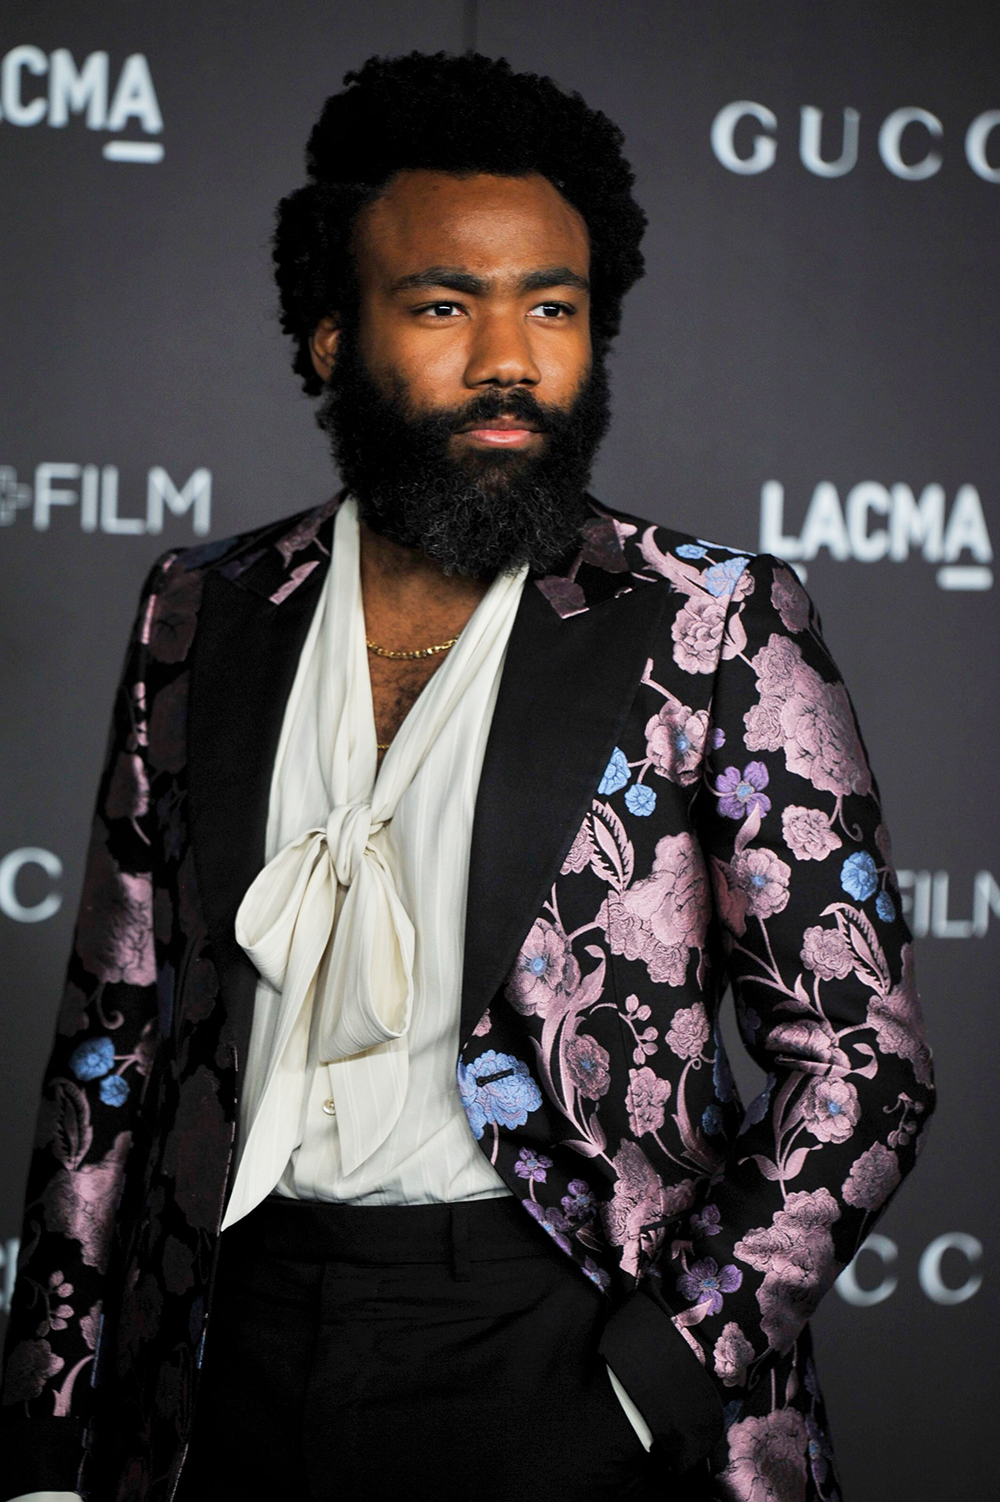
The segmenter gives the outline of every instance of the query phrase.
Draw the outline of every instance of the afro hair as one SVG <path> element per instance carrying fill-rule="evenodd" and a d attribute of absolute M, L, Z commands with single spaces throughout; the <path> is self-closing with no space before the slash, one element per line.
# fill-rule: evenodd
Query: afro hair
<path fill-rule="evenodd" d="M 518 176 L 533 172 L 544 175 L 582 215 L 591 239 L 592 335 L 596 349 L 603 354 L 619 329 L 623 296 L 644 271 L 640 245 L 647 218 L 631 194 L 635 177 L 622 151 L 624 135 L 606 115 L 588 107 L 578 92 L 564 93 L 549 77 L 515 72 L 503 57 L 414 53 L 394 58 L 373 57 L 344 77 L 345 89 L 327 99 L 305 150 L 308 182 L 279 201 L 272 256 L 280 296 L 281 326 L 294 342 L 293 366 L 309 396 L 323 390 L 310 359 L 309 339 L 323 315 L 351 316 L 358 297 L 349 237 L 358 212 L 381 193 L 399 171 L 411 169 Z"/>

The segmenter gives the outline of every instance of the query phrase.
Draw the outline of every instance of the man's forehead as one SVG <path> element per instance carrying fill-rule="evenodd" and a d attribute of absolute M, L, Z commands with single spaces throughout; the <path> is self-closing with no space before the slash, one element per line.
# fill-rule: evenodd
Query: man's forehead
<path fill-rule="evenodd" d="M 589 271 L 589 237 L 582 216 L 545 177 L 536 173 L 515 177 L 408 170 L 397 175 L 382 194 L 359 215 L 355 245 L 361 269 L 373 273 L 379 282 L 395 285 L 403 277 L 418 275 L 431 266 L 446 266 L 475 273 L 491 281 L 519 281 L 540 267 L 565 265 L 582 279 Z"/>

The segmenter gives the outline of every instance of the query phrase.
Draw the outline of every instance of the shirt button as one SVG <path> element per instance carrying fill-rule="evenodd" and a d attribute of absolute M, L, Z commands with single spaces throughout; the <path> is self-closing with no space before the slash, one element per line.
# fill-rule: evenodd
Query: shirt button
<path fill-rule="evenodd" d="M 336 1106 L 333 1098 L 328 1098 L 323 1104 L 322 1108 L 324 1113 L 331 1117 L 336 1114 Z"/>

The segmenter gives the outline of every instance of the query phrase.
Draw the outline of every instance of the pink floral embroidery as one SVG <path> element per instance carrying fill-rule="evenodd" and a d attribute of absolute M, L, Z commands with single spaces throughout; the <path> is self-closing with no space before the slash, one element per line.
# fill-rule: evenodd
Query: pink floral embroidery
<path fill-rule="evenodd" d="M 799 1062 L 811 1062 L 846 1069 L 850 1067 L 850 1059 L 837 1045 L 835 1036 L 826 1023 L 809 1018 L 798 1017 L 780 1023 L 770 1031 L 767 1041 L 767 1048 L 782 1058 Z"/>
<path fill-rule="evenodd" d="M 610 1084 L 609 1066 L 610 1060 L 608 1053 L 597 1041 L 588 1035 L 578 1035 L 569 1042 L 566 1048 L 566 1058 L 567 1072 L 576 1089 L 586 1098 L 596 1100 L 606 1093 Z"/>
<path fill-rule="evenodd" d="M 683 984 L 687 973 L 688 953 L 687 947 L 679 944 L 666 946 L 659 943 L 647 925 L 636 915 L 628 909 L 622 899 L 611 892 L 597 914 L 597 920 L 606 933 L 612 954 L 623 954 L 628 960 L 639 960 L 646 964 L 651 979 L 654 983 L 679 986 Z"/>
<path fill-rule="evenodd" d="M 648 877 L 634 883 L 622 896 L 625 909 L 646 925 L 659 943 L 666 946 L 677 945 L 700 949 L 704 945 L 709 914 L 708 886 L 702 857 L 693 837 L 686 832 L 664 837 L 657 842 L 651 872 Z"/>
<path fill-rule="evenodd" d="M 577 582 L 561 575 L 551 575 L 536 580 L 536 586 L 561 618 L 567 618 L 585 612 L 588 607 L 583 589 Z"/>
<path fill-rule="evenodd" d="M 789 570 L 775 569 L 771 592 L 771 601 L 786 628 L 794 633 L 802 632 L 808 624 L 809 616 L 809 599 L 796 578 Z"/>
<path fill-rule="evenodd" d="M 751 660 L 751 665 L 757 677 L 762 697 L 772 697 L 783 703 L 793 691 L 797 672 L 803 668 L 802 653 L 798 645 L 787 638 L 772 632 L 766 645 L 760 649 Z"/>
<path fill-rule="evenodd" d="M 881 1207 L 901 1182 L 901 1173 L 897 1155 L 889 1148 L 880 1143 L 876 1142 L 853 1163 L 841 1191 L 846 1202 L 854 1207 L 869 1211 L 876 1211 Z"/>
<path fill-rule="evenodd" d="M 824 1187 L 811 1192 L 791 1192 L 783 1208 L 775 1212 L 771 1227 L 752 1230 L 734 1246 L 735 1255 L 766 1275 L 756 1297 L 762 1313 L 761 1327 L 773 1349 L 781 1351 L 789 1349 L 826 1288 L 832 1283 L 836 1268 L 830 1227 L 840 1216 L 839 1206 L 829 1191 Z"/>
<path fill-rule="evenodd" d="M 149 805 L 149 787 L 142 758 L 135 754 L 119 753 L 116 761 L 105 804 L 105 810 L 109 819 L 124 818 L 133 819 L 141 817 L 147 813 Z"/>
<path fill-rule="evenodd" d="M 578 874 L 587 868 L 594 852 L 594 844 L 590 829 L 589 815 L 583 822 L 574 839 L 573 843 L 561 868 L 561 875 Z"/>
<path fill-rule="evenodd" d="M 807 1248 L 802 1248 L 791 1256 L 781 1272 L 767 1274 L 757 1292 L 757 1301 L 761 1311 L 761 1329 L 772 1349 L 781 1353 L 790 1350 L 804 1326 L 814 1313 L 822 1295 L 832 1283 L 836 1268 L 831 1263 L 817 1263 L 814 1253 Z"/>
<path fill-rule="evenodd" d="M 296 552 L 306 548 L 317 536 L 323 524 L 336 509 L 338 502 L 334 500 L 308 514 L 274 544 L 282 557 L 286 567 L 290 566 L 292 558 Z"/>
<path fill-rule="evenodd" d="M 705 710 L 694 711 L 673 698 L 669 698 L 657 715 L 650 718 L 645 727 L 647 755 L 660 775 L 683 786 L 690 785 L 698 780 L 709 726 L 709 715 Z"/>
<path fill-rule="evenodd" d="M 925 1085 L 931 1083 L 931 1056 L 925 1040 L 914 977 L 912 945 L 906 944 L 902 951 L 903 965 L 900 983 L 885 997 L 873 996 L 868 1005 L 867 1024 L 875 1030 L 878 1046 L 883 1053 L 895 1054 L 910 1061 L 918 1082 Z"/>
<path fill-rule="evenodd" d="M 805 1502 L 807 1473 L 806 1467 L 807 1433 L 804 1417 L 795 1409 L 779 1408 L 761 1417 L 751 1416 L 733 1424 L 728 1428 L 729 1463 L 721 1479 L 727 1502 Z"/>
<path fill-rule="evenodd" d="M 852 1133 L 861 1114 L 855 1087 L 848 1080 L 818 1077 L 811 1080 L 803 1093 L 800 1103 L 806 1128 L 821 1142 L 844 1142 Z"/>
<path fill-rule="evenodd" d="M 111 1149 L 99 1163 L 86 1164 L 71 1171 L 60 1169 L 47 1184 L 43 1197 L 43 1213 L 48 1229 L 78 1241 L 83 1263 L 103 1273 L 106 1269 L 113 1223 L 112 1207 L 117 1200 L 124 1163 L 131 1141 L 131 1133 L 125 1132 L 117 1135 Z"/>
<path fill-rule="evenodd" d="M 839 929 L 827 929 L 820 926 L 813 926 L 805 929 L 801 958 L 804 965 L 825 980 L 843 979 L 852 971 L 853 959 L 844 935 Z"/>
<path fill-rule="evenodd" d="M 678 666 L 689 673 L 707 673 L 715 671 L 722 639 L 726 613 L 726 602 L 715 597 L 695 596 L 687 601 L 675 618 L 671 629 L 675 644 L 673 655 Z"/>
<path fill-rule="evenodd" d="M 716 1374 L 726 1386 L 741 1386 L 746 1382 L 748 1365 L 753 1360 L 754 1354 L 753 1347 L 743 1334 L 737 1323 L 730 1321 L 724 1327 L 714 1347 L 713 1363 Z"/>
<path fill-rule="evenodd" d="M 745 932 L 747 914 L 764 920 L 785 909 L 789 896 L 790 867 L 772 852 L 765 849 L 749 849 L 735 854 L 731 863 L 714 861 L 716 897 L 722 922 L 738 936 Z"/>
<path fill-rule="evenodd" d="M 270 602 L 276 605 L 284 602 L 314 570 L 319 565 L 319 560 L 312 560 L 294 567 L 288 578 L 270 597 Z"/>
<path fill-rule="evenodd" d="M 658 1131 L 665 1125 L 665 1106 L 670 1097 L 672 1087 L 668 1080 L 660 1079 L 649 1066 L 629 1069 L 629 1082 L 626 1099 L 631 1129 L 636 1136 Z"/>
<path fill-rule="evenodd" d="M 841 847 L 842 841 L 833 831 L 827 818 L 821 810 L 788 804 L 782 811 L 782 828 L 785 841 L 796 860 L 822 860 L 834 850 Z"/>
<path fill-rule="evenodd" d="M 781 711 L 784 700 L 774 695 L 764 695 L 758 704 L 751 707 L 743 716 L 746 732 L 744 738 L 744 742 L 748 750 L 763 751 L 777 751 L 783 746 L 784 734 L 781 722 Z"/>
<path fill-rule="evenodd" d="M 611 1161 L 617 1177 L 611 1201 L 601 1208 L 606 1233 L 611 1244 L 622 1248 L 621 1263 L 623 1271 L 636 1278 L 639 1274 L 641 1258 L 655 1256 L 663 1237 L 662 1220 L 682 1213 L 690 1205 L 694 1196 L 694 1180 L 688 1179 L 666 1188 L 637 1143 L 625 1141 Z"/>
<path fill-rule="evenodd" d="M 539 918 L 530 931 L 508 980 L 507 995 L 512 1005 L 523 1014 L 544 1016 L 561 995 L 574 991 L 579 982 L 579 968 L 564 932 L 555 925 Z"/>
<path fill-rule="evenodd" d="M 95 1350 L 100 1330 L 102 1310 L 102 1301 L 98 1301 L 91 1309 L 88 1314 L 81 1316 L 79 1323 L 80 1331 L 85 1343 L 90 1350 Z"/>
<path fill-rule="evenodd" d="M 699 1001 L 689 1008 L 678 1009 L 673 1015 L 670 1028 L 664 1036 L 664 1040 L 670 1049 L 680 1058 L 691 1059 L 700 1057 L 710 1034 L 709 1022 L 704 1007 Z"/>
<path fill-rule="evenodd" d="M 871 777 L 857 732 L 846 688 L 842 683 L 828 684 L 810 669 L 802 668 L 811 676 L 804 690 L 793 693 L 781 710 L 781 722 L 785 737 L 785 759 L 789 770 L 806 778 L 817 788 L 841 796 L 851 793 L 865 795 L 871 791 Z"/>
<path fill-rule="evenodd" d="M 686 978 L 689 947 L 701 951 L 705 942 L 710 907 L 704 862 L 692 835 L 685 833 L 663 837 L 656 845 L 651 874 L 625 889 L 620 896 L 611 892 L 596 917 L 608 936 L 611 952 L 645 962 L 652 981 L 680 987 Z"/>

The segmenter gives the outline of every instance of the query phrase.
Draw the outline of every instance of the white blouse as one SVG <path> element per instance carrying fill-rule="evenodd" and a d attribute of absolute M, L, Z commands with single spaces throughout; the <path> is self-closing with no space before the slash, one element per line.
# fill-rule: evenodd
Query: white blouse
<path fill-rule="evenodd" d="M 506 650 L 527 570 L 497 577 L 407 715 L 378 768 L 360 579 L 357 505 L 348 497 L 336 515 L 332 557 L 288 700 L 272 778 L 264 868 L 248 891 L 236 917 L 236 936 L 261 972 L 242 1098 L 236 1179 L 222 1228 L 232 1225 L 273 1191 L 293 1197 L 367 1204 L 450 1202 L 509 1193 L 477 1145 L 465 1116 L 456 1081 L 468 866 L 476 792 Z"/>

